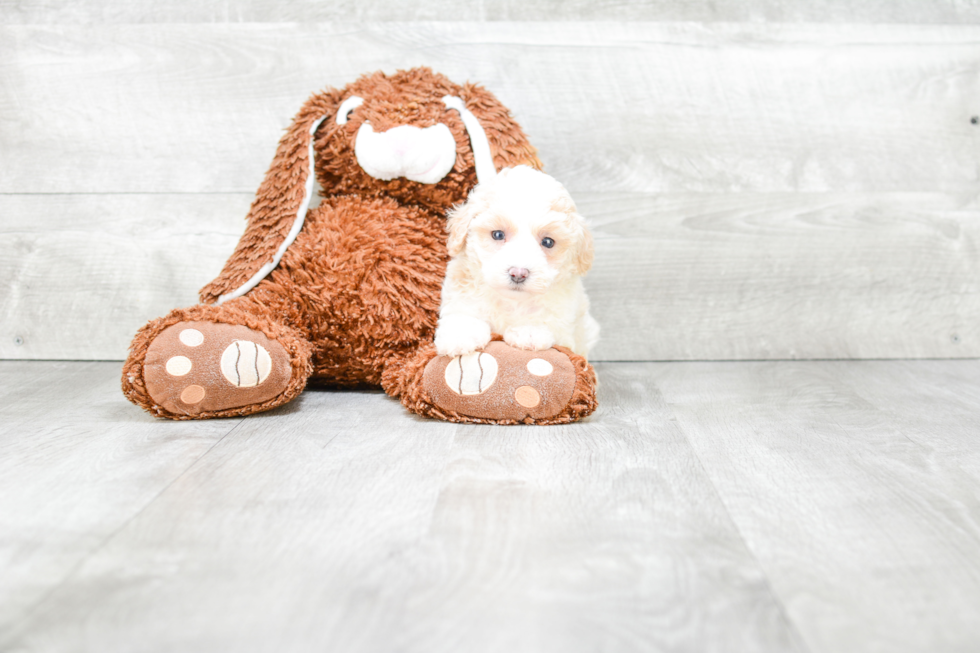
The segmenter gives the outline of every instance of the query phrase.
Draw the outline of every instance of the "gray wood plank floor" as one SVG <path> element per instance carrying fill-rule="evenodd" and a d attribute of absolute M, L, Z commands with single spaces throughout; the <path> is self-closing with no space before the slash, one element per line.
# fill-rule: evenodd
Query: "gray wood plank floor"
<path fill-rule="evenodd" d="M 563 427 L 472 427 L 416 419 L 382 393 L 310 391 L 288 407 L 245 419 L 188 423 L 157 421 L 126 403 L 117 390 L 119 363 L 0 362 L 0 651 L 513 651 L 526 652 L 629 651 L 976 651 L 980 644 L 980 360 L 909 361 L 666 363 L 600 363 L 600 411 L 586 422 Z"/>

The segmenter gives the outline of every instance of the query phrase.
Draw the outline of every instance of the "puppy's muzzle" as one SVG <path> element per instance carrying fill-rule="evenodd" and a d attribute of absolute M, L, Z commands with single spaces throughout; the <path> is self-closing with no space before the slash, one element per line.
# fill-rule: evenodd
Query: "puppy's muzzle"
<path fill-rule="evenodd" d="M 529 269 L 524 268 L 512 267 L 508 270 L 508 274 L 512 283 L 519 285 L 524 283 L 530 275 Z"/>

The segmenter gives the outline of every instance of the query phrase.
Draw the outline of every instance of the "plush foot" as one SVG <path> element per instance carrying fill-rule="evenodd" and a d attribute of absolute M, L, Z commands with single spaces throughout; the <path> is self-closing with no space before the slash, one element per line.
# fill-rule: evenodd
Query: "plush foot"
<path fill-rule="evenodd" d="M 167 327 L 155 337 L 148 347 L 143 364 L 143 379 L 147 393 L 155 404 L 175 416 L 197 416 L 203 413 L 213 414 L 245 406 L 261 404 L 283 393 L 289 384 L 292 370 L 288 354 L 280 344 L 261 333 L 244 326 L 198 321 L 182 321 Z"/>
<path fill-rule="evenodd" d="M 453 421 L 493 423 L 567 423 L 588 415 L 595 409 L 595 376 L 593 370 L 584 359 L 562 348 L 553 348 L 540 351 L 526 351 L 514 348 L 496 339 L 481 351 L 463 356 L 436 356 L 427 362 L 421 379 L 423 403 L 432 406 L 408 406 L 420 413 Z"/>

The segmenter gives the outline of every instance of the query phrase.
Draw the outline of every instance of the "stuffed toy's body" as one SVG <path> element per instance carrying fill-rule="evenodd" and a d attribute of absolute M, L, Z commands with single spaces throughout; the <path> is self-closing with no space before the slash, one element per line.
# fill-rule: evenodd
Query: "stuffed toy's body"
<path fill-rule="evenodd" d="M 595 408 L 595 373 L 583 358 L 559 347 L 542 353 L 514 350 L 497 339 L 474 361 L 437 357 L 432 343 L 447 260 L 445 213 L 463 200 L 481 175 L 493 175 L 497 169 L 521 164 L 541 169 L 535 151 L 507 109 L 479 85 L 458 85 L 424 67 L 396 74 L 369 74 L 343 89 L 317 93 L 306 102 L 283 138 L 249 213 L 246 231 L 218 278 L 201 290 L 201 303 L 147 323 L 135 336 L 123 371 L 122 390 L 132 402 L 163 418 L 192 419 L 250 414 L 282 405 L 297 396 L 310 381 L 338 387 L 380 386 L 417 414 L 456 421 L 490 423 L 564 423 L 589 415 Z M 527 373 L 529 359 L 547 358 L 553 371 L 545 378 Z M 307 211 L 316 175 L 324 196 L 320 206 Z M 487 355 L 493 357 L 494 379 L 486 375 Z M 474 387 L 465 372 L 477 373 Z"/>

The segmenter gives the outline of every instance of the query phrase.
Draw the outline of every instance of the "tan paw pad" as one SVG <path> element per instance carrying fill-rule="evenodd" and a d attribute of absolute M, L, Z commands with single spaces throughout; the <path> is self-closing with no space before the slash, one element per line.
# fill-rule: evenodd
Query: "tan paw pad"
<path fill-rule="evenodd" d="M 529 386 L 520 386 L 515 392 L 514 397 L 518 404 L 526 408 L 533 408 L 539 405 L 541 401 L 541 396 L 535 389 Z"/>
<path fill-rule="evenodd" d="M 183 403 L 191 405 L 196 404 L 203 400 L 206 394 L 206 390 L 202 386 L 196 385 L 190 385 L 181 392 L 180 398 Z"/>

